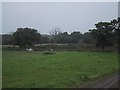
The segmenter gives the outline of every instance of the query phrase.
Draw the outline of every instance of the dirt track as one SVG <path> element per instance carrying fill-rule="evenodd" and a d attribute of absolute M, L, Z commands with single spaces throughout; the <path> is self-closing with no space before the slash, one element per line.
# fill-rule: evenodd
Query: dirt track
<path fill-rule="evenodd" d="M 115 75 L 102 81 L 103 81 L 93 86 L 92 86 L 92 88 L 118 88 L 118 75 Z M 119 77 L 120 77 L 120 74 Z M 119 79 L 120 79 L 120 78 Z"/>
<path fill-rule="evenodd" d="M 119 87 L 120 89 L 120 85 L 118 85 L 118 81 L 120 80 L 120 73 L 119 75 L 117 74 L 113 74 L 113 75 L 102 77 L 104 78 L 99 79 L 88 84 L 83 86 L 78 87 L 80 86 L 77 87 L 79 88 L 118 88 Z"/>

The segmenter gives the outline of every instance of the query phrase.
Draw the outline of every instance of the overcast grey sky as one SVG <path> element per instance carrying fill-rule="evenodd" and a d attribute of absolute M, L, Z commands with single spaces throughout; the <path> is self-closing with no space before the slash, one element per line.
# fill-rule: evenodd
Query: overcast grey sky
<path fill-rule="evenodd" d="M 75 31 L 85 32 L 89 30 L 90 28 L 94 28 L 94 24 L 95 24 L 100 21 L 109 21 L 113 19 L 118 17 L 118 3 L 116 2 L 73 2 L 75 3 L 71 2 L 35 2 L 15 2 L 3 2 L 2 5 L 2 27 L 2 33 L 8 33 L 16 31 L 17 28 L 22 27 L 29 27 L 37 29 L 40 33 L 45 34 L 49 34 L 49 33 L 52 29 L 56 27 L 60 27 L 62 31 L 66 31 L 70 33 L 70 32 Z"/>

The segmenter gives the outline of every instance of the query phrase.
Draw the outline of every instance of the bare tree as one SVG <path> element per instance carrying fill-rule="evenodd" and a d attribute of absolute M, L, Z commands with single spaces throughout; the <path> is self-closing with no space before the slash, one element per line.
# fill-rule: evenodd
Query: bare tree
<path fill-rule="evenodd" d="M 55 36 L 57 36 L 60 32 L 61 34 L 61 31 L 59 27 L 54 28 L 51 32 L 50 30 L 50 35 Z"/>
<path fill-rule="evenodd" d="M 51 32 L 50 30 L 50 35 L 54 36 L 53 37 L 54 44 L 55 43 L 57 43 L 57 38 L 60 33 L 62 33 L 60 28 L 59 27 L 55 27 Z"/>

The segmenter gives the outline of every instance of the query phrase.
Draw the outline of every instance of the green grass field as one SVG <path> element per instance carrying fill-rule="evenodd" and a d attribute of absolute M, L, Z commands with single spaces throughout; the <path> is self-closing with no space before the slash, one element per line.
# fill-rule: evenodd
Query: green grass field
<path fill-rule="evenodd" d="M 116 52 L 89 52 L 85 51 L 77 52 L 71 52 L 67 51 L 61 52 L 56 52 L 56 54 L 50 55 L 43 55 L 43 53 L 39 51 L 28 52 L 26 51 L 3 51 L 3 59 L 2 63 L 3 67 L 3 74 L 2 79 L 3 77 L 3 82 L 2 84 L 3 88 L 12 88 L 10 87 L 19 88 L 42 88 L 47 87 L 52 88 L 59 87 L 57 88 L 64 87 L 72 87 L 77 85 L 81 85 L 87 83 L 87 82 L 95 80 L 106 75 L 108 75 L 112 73 L 117 72 L 118 68 L 118 57 Z"/>

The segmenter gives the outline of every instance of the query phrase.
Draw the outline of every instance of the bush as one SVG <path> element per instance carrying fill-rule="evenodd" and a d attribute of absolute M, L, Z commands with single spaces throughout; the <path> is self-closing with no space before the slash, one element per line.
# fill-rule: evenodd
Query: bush
<path fill-rule="evenodd" d="M 51 55 L 56 53 L 51 51 L 50 51 L 46 51 L 42 53 L 45 55 Z"/>

